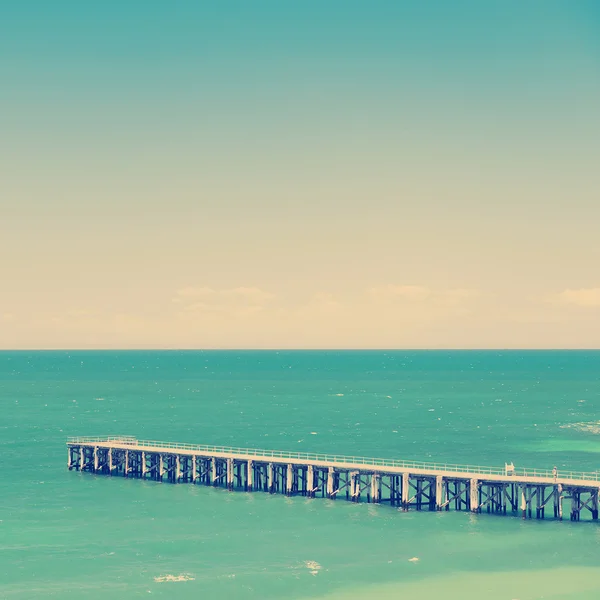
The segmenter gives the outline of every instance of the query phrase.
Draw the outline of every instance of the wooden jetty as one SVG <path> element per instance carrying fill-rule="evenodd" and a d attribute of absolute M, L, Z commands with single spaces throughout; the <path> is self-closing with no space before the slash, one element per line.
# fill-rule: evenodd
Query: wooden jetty
<path fill-rule="evenodd" d="M 571 521 L 579 521 L 582 514 L 593 520 L 598 520 L 600 473 L 569 473 L 542 470 L 467 466 L 303 453 L 284 452 L 138 440 L 132 437 L 103 437 L 76 437 L 68 439 L 68 468 L 97 474 L 114 475 L 175 483 L 188 483 L 222 487 L 229 490 L 254 491 L 336 499 L 342 498 L 355 502 L 385 503 L 403 509 L 438 511 L 454 509 L 478 513 L 519 514 L 524 518 L 544 519 L 547 512 L 562 521 L 564 501 L 570 501 L 567 507 Z"/>

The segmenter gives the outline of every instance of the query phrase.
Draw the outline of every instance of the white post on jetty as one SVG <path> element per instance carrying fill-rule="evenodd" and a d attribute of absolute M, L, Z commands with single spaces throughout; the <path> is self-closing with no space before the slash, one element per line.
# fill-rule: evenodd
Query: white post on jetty
<path fill-rule="evenodd" d="M 288 496 L 292 494 L 293 484 L 293 468 L 292 464 L 288 464 L 287 466 L 286 479 L 286 493 Z"/>
<path fill-rule="evenodd" d="M 196 482 L 197 472 L 197 458 L 195 454 L 192 459 L 192 473 L 191 482 L 194 483 Z"/>
<path fill-rule="evenodd" d="M 561 500 L 562 490 L 562 486 L 559 484 L 554 486 L 554 517 L 562 519 L 562 504 Z"/>
<path fill-rule="evenodd" d="M 334 497 L 334 470 L 333 466 L 328 468 L 327 481 L 327 498 L 331 498 L 330 499 Z"/>
<path fill-rule="evenodd" d="M 474 478 L 470 480 L 470 510 L 473 512 L 479 512 L 479 484 L 478 480 Z"/>
<path fill-rule="evenodd" d="M 273 472 L 273 463 L 268 463 L 267 468 L 267 488 L 269 493 L 273 493 L 274 489 Z"/>
<path fill-rule="evenodd" d="M 179 481 L 181 477 L 181 463 L 179 454 L 177 454 L 176 457 L 176 467 L 175 478 L 175 482 L 179 482 Z"/>
<path fill-rule="evenodd" d="M 129 472 L 129 451 L 127 450 L 125 450 L 125 476 L 127 476 Z"/>
<path fill-rule="evenodd" d="M 147 470 L 146 463 L 146 453 L 142 450 L 141 457 L 141 463 L 142 461 L 141 470 L 141 474 L 142 478 L 145 478 Z"/>
<path fill-rule="evenodd" d="M 402 484 L 401 497 L 402 507 L 404 510 L 408 510 L 410 499 L 410 477 L 409 473 L 402 473 Z"/>
<path fill-rule="evenodd" d="M 562 520 L 563 516 L 563 498 L 562 491 L 563 493 L 563 488 L 562 484 L 558 484 L 558 507 L 559 519 Z"/>
<path fill-rule="evenodd" d="M 253 473 L 254 475 L 253 468 L 253 461 L 248 459 L 247 464 L 247 480 L 246 478 L 248 491 L 252 491 L 253 487 Z"/>
<path fill-rule="evenodd" d="M 443 475 L 436 475 L 436 508 L 439 512 L 442 508 L 445 502 L 444 494 Z"/>
<path fill-rule="evenodd" d="M 159 468 L 158 476 L 162 481 L 163 474 L 164 460 L 162 452 L 159 456 Z"/>
<path fill-rule="evenodd" d="M 580 508 L 579 497 L 576 491 L 573 490 L 571 493 L 571 521 L 579 521 L 579 514 Z"/>
<path fill-rule="evenodd" d="M 217 459 L 213 457 L 211 460 L 211 482 L 212 486 L 217 485 Z"/>
<path fill-rule="evenodd" d="M 98 448 L 99 447 L 95 446 L 93 451 L 94 465 L 94 472 L 98 471 L 99 461 L 98 452 Z"/>
<path fill-rule="evenodd" d="M 234 484 L 234 462 L 232 458 L 228 458 L 227 461 L 227 487 L 229 490 L 233 490 Z"/>
<path fill-rule="evenodd" d="M 526 483 L 525 485 L 524 483 L 520 485 L 521 499 L 520 508 L 522 512 L 522 518 L 526 518 L 527 503 L 526 492 Z"/>
<path fill-rule="evenodd" d="M 313 496 L 314 480 L 314 473 L 313 466 L 314 465 L 310 464 L 307 467 L 307 474 L 306 491 L 308 496 L 311 497 Z"/>
<path fill-rule="evenodd" d="M 359 471 L 354 471 L 354 499 L 356 502 L 360 502 L 361 491 L 361 472 Z"/>
<path fill-rule="evenodd" d="M 113 452 L 112 448 L 109 448 L 108 451 L 109 472 L 112 476 L 113 468 Z"/>
<path fill-rule="evenodd" d="M 375 503 L 379 503 L 380 479 L 379 474 L 373 473 L 371 477 L 371 502 Z"/>

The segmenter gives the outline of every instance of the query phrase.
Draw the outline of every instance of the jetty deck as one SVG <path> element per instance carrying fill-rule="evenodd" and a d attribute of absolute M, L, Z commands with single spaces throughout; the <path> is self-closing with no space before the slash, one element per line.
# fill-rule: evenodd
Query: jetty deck
<path fill-rule="evenodd" d="M 74 437 L 68 439 L 68 469 L 73 470 L 177 483 L 201 484 L 241 491 L 258 491 L 334 499 L 342 498 L 355 502 L 387 503 L 405 510 L 460 510 L 506 514 L 520 514 L 525 518 L 545 518 L 547 508 L 552 511 L 554 518 L 562 519 L 564 500 L 570 501 L 569 512 L 571 521 L 579 521 L 583 513 L 593 520 L 598 520 L 598 498 L 600 490 L 600 472 L 571 472 L 518 468 L 484 467 L 306 453 L 262 450 L 141 440 L 126 436 Z"/>

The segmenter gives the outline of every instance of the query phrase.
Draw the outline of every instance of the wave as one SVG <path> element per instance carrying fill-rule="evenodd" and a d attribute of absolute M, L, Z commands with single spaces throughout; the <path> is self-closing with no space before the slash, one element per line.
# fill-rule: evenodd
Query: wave
<path fill-rule="evenodd" d="M 183 573 L 185 574 L 174 575 L 170 574 L 154 577 L 154 581 L 162 583 L 163 582 L 175 582 L 192 581 L 196 579 L 189 574 Z"/>
<path fill-rule="evenodd" d="M 561 429 L 574 429 L 574 430 L 598 435 L 600 432 L 600 421 L 592 421 L 588 422 L 581 422 L 565 424 L 560 426 Z"/>

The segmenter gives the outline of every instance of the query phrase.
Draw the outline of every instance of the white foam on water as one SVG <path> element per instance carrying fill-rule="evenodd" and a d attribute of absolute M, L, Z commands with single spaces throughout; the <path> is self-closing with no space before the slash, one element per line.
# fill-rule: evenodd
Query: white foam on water
<path fill-rule="evenodd" d="M 578 431 L 595 434 L 597 435 L 600 434 L 600 421 L 591 421 L 587 422 L 580 422 L 564 424 L 559 427 L 565 429 L 574 429 Z"/>
<path fill-rule="evenodd" d="M 321 569 L 322 568 L 320 564 L 318 562 L 314 561 L 305 561 L 304 563 L 306 567 L 310 572 L 313 576 L 317 575 Z"/>
<path fill-rule="evenodd" d="M 158 583 L 167 582 L 177 582 L 192 581 L 196 579 L 189 574 L 185 574 L 174 575 L 170 574 L 159 576 L 153 578 L 155 582 L 160 582 Z"/>

